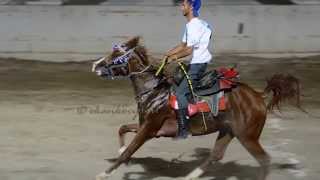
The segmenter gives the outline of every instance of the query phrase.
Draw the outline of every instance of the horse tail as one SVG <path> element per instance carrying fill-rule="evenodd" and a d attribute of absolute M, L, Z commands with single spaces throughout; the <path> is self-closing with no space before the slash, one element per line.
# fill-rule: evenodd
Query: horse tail
<path fill-rule="evenodd" d="M 276 106 L 278 110 L 280 110 L 281 102 L 285 101 L 285 100 L 289 101 L 294 100 L 294 106 L 295 106 L 305 112 L 306 111 L 302 109 L 300 97 L 301 97 L 301 89 L 300 80 L 293 76 L 289 74 L 283 75 L 285 74 L 276 74 L 271 77 L 271 78 L 267 79 L 267 85 L 264 90 L 264 96 L 268 95 L 271 91 L 273 94 L 271 99 L 268 103 L 267 106 L 268 111 L 272 111 Z"/>

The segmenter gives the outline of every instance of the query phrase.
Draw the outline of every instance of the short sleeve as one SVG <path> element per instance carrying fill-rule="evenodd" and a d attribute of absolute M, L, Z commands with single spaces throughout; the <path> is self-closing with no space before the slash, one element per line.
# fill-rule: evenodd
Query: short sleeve
<path fill-rule="evenodd" d="M 199 45 L 201 38 L 201 34 L 203 33 L 201 28 L 199 26 L 191 25 L 190 27 L 189 25 L 186 33 L 187 39 L 187 46 L 190 47 L 197 47 Z"/>

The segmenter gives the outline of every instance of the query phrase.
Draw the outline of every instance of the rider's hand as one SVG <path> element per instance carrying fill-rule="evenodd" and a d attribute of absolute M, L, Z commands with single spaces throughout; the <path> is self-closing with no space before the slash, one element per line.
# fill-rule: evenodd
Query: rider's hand
<path fill-rule="evenodd" d="M 170 56 L 165 55 L 162 60 L 166 62 L 167 64 L 169 60 L 168 61 L 169 57 Z"/>
<path fill-rule="evenodd" d="M 102 63 L 104 60 L 105 62 L 105 59 L 107 58 L 103 57 L 97 60 L 92 63 L 92 67 L 91 71 L 94 72 L 95 72 L 96 69 L 98 65 Z"/>
<path fill-rule="evenodd" d="M 168 63 L 174 61 L 178 60 L 177 56 L 175 55 L 171 55 L 173 56 L 170 56 L 166 59 L 168 59 Z"/>

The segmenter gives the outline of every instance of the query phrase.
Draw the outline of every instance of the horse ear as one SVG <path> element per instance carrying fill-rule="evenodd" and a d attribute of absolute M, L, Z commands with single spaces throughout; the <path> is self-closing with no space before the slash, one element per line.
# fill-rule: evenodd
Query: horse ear
<path fill-rule="evenodd" d="M 139 44 L 140 40 L 140 36 L 135 36 L 131 38 L 125 43 L 124 43 L 127 48 L 130 49 L 135 47 Z"/>

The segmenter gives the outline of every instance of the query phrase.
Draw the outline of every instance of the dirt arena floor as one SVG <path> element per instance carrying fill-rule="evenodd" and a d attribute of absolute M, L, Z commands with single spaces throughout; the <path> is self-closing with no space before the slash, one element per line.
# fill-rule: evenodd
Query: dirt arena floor
<path fill-rule="evenodd" d="M 110 166 L 111 162 L 103 159 L 115 159 L 118 155 L 118 148 L 117 130 L 121 124 L 132 123 L 136 107 L 130 82 L 125 80 L 117 81 L 109 81 L 101 79 L 90 72 L 90 63 L 53 63 L 37 61 L 30 61 L 1 58 L 0 64 L 0 180 L 91 180 L 98 173 Z M 320 90 L 320 56 L 316 56 L 304 58 L 287 58 L 271 59 L 247 57 L 224 56 L 216 58 L 214 66 L 230 66 L 237 63 L 243 81 L 260 90 L 264 88 L 266 78 L 275 73 L 283 72 L 293 74 L 301 80 L 303 93 L 302 102 L 308 114 L 287 105 L 283 108 L 282 113 L 276 112 L 268 114 L 268 119 L 260 141 L 272 157 L 272 169 L 268 179 L 273 180 L 318 180 L 320 173 L 320 140 Z M 180 179 L 196 167 L 207 157 L 216 137 L 216 134 L 200 137 L 192 137 L 186 140 L 176 141 L 166 138 L 155 139 L 144 145 L 133 157 L 128 166 L 124 165 L 119 168 L 110 179 L 121 180 L 155 180 Z M 201 179 L 206 180 L 216 179 L 221 180 L 254 180 L 259 166 L 255 161 L 238 142 L 235 138 L 227 150 L 225 158 L 219 163 L 213 166 Z M 132 139 L 132 133 L 127 139 Z"/>

